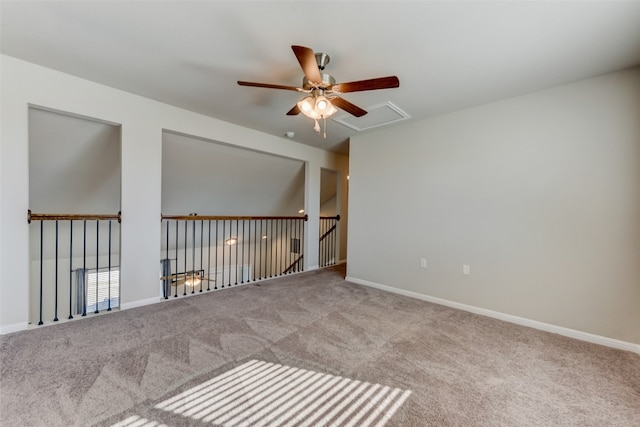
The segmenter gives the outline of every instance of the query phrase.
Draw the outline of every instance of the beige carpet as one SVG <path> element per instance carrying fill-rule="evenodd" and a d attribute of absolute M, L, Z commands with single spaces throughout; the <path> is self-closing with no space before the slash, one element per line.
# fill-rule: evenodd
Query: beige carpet
<path fill-rule="evenodd" d="M 269 281 L 214 292 L 1 337 L 0 416 L 1 426 L 121 426 L 244 425 L 305 426 L 328 425 L 383 426 L 640 426 L 640 358 L 637 354 L 610 349 L 345 282 L 340 267 L 293 275 Z"/>

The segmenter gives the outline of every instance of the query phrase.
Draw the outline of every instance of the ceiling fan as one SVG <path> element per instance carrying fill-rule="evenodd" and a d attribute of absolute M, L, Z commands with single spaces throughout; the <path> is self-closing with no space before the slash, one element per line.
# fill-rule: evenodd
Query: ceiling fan
<path fill-rule="evenodd" d="M 285 114 L 290 115 L 297 115 L 301 113 L 315 121 L 314 130 L 320 134 L 320 128 L 317 119 L 325 119 L 325 131 L 324 135 L 326 139 L 326 118 L 336 113 L 339 108 L 357 117 L 364 116 L 368 112 L 339 96 L 346 93 L 399 87 L 399 79 L 395 76 L 390 76 L 363 80 L 343 83 L 336 83 L 334 77 L 323 72 L 325 67 L 330 61 L 329 55 L 324 53 L 316 53 L 310 48 L 302 46 L 292 45 L 292 49 L 304 73 L 301 87 L 242 81 L 236 82 L 242 86 L 248 86 L 296 91 L 308 94 Z"/>

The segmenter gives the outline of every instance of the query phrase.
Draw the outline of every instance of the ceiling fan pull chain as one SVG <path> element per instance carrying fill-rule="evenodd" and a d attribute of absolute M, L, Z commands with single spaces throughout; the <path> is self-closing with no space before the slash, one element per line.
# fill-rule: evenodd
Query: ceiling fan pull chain
<path fill-rule="evenodd" d="M 323 134 L 323 138 L 326 139 L 326 117 L 323 117 L 324 122 L 323 125 L 324 129 Z"/>
<path fill-rule="evenodd" d="M 314 128 L 313 128 L 316 133 L 319 134 L 320 132 L 320 127 L 318 122 L 317 119 L 314 119 Z"/>

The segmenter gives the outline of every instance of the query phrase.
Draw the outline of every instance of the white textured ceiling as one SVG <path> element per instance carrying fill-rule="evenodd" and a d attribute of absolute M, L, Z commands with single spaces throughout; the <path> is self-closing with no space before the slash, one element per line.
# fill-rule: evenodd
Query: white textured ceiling
<path fill-rule="evenodd" d="M 364 108 L 390 100 L 416 120 L 527 93 L 640 64 L 640 2 L 636 1 L 443 2 L 296 1 L 233 1 L 1 1 L 1 53 L 277 136 L 293 131 L 297 142 L 343 152 L 347 141 L 356 131 L 329 120 L 326 141 L 313 132 L 311 119 L 284 115 L 301 96 L 295 92 L 237 86 L 237 79 L 298 86 L 303 75 L 289 46 L 297 43 L 332 56 L 326 72 L 343 82 L 397 74 L 401 88 L 346 94 L 344 98 Z"/>

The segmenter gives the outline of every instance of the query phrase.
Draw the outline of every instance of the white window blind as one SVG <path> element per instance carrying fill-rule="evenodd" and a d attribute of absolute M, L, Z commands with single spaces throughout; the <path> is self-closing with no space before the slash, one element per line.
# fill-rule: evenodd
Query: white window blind
<path fill-rule="evenodd" d="M 98 310 L 105 310 L 109 308 L 115 308 L 119 306 L 119 269 L 113 269 L 109 270 L 104 270 L 96 272 L 89 272 L 87 278 L 87 312 L 96 311 L 96 304 Z"/>

